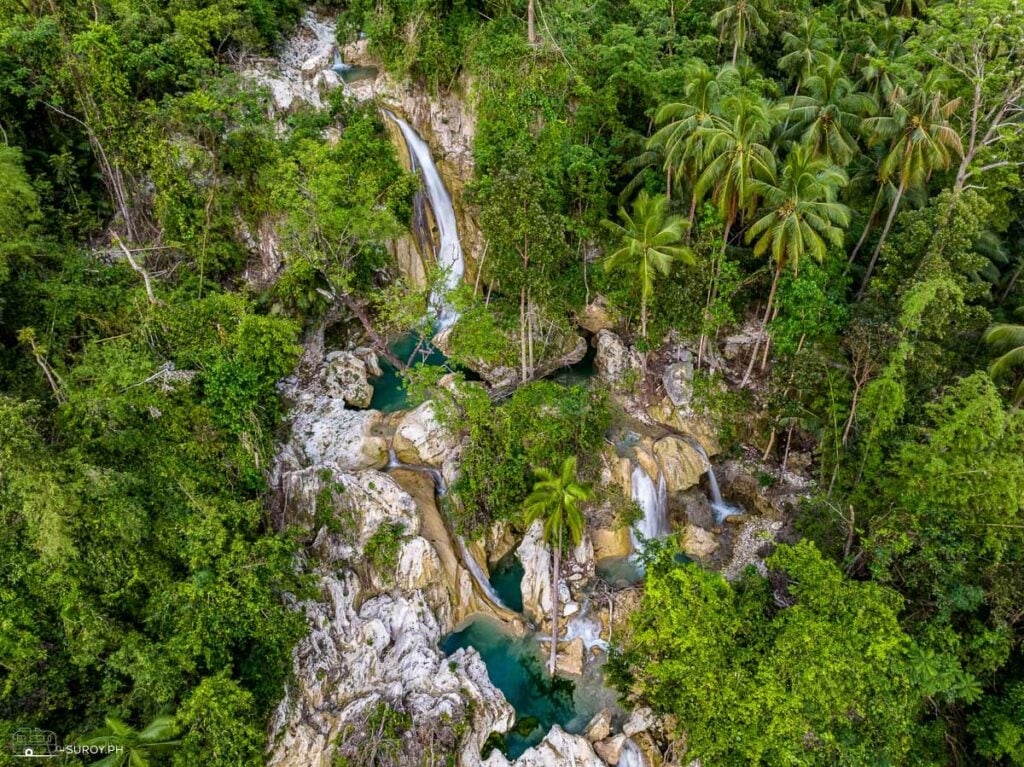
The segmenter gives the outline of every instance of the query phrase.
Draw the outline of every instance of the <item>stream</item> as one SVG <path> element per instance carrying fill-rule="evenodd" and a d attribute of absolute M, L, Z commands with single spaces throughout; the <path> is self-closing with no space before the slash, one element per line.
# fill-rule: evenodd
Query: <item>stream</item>
<path fill-rule="evenodd" d="M 583 640 L 585 659 L 582 676 L 571 679 L 547 674 L 537 632 L 515 637 L 499 620 L 479 614 L 442 639 L 441 648 L 446 656 L 471 647 L 480 654 L 493 684 L 500 689 L 517 714 L 515 727 L 492 743 L 513 760 L 541 741 L 555 723 L 570 733 L 581 733 L 595 714 L 607 707 L 619 727 L 624 716 L 614 692 L 604 684 L 603 667 L 609 645 L 588 598 L 584 598 L 579 611 L 567 624 L 564 640 Z M 454 206 L 426 143 L 409 124 L 386 109 L 383 114 L 397 125 L 408 150 L 413 171 L 420 174 L 432 216 L 421 213 L 414 222 L 423 251 L 429 246 L 436 263 L 444 272 L 444 282 L 430 298 L 437 315 L 434 332 L 451 326 L 459 317 L 448 296 L 462 283 L 465 268 Z M 646 541 L 665 537 L 672 532 L 668 514 L 668 494 L 663 470 L 652 478 L 636 458 L 636 435 L 628 435 L 617 447 L 620 455 L 629 455 L 633 466 L 630 481 L 631 497 L 643 514 L 629 530 L 634 554 L 598 563 L 598 576 L 612 584 L 626 586 L 642 581 L 644 571 L 636 552 L 642 552 Z M 522 614 L 523 566 L 513 550 L 495 565 L 491 574 L 472 554 L 462 536 L 452 533 L 462 565 L 469 571 L 479 592 L 497 608 Z M 371 407 L 386 413 L 406 408 L 407 398 L 399 372 L 387 366 L 383 375 L 373 381 L 374 391 Z M 397 339 L 391 349 L 403 360 L 445 365 L 445 356 L 414 331 Z M 558 371 L 552 378 L 566 385 L 585 383 L 595 374 L 593 348 L 580 364 Z M 723 501 L 712 467 L 707 473 L 712 506 L 718 523 L 739 511 Z M 403 465 L 391 454 L 388 469 L 403 468 L 430 474 L 438 497 L 443 498 L 448 489 L 440 472 L 432 467 Z M 619 761 L 620 767 L 636 767 L 645 763 L 635 743 L 627 739 Z M 429 220 L 434 221 L 436 232 L 430 230 Z M 681 552 L 678 561 L 690 560 Z"/>

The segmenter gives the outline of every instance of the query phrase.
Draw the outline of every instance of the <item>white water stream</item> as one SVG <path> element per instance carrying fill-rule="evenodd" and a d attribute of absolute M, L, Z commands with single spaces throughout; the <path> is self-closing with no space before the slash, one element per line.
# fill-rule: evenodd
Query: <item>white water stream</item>
<path fill-rule="evenodd" d="M 489 600 L 499 607 L 509 609 L 502 601 L 491 583 L 487 575 L 469 550 L 464 538 L 460 535 L 454 535 L 455 539 L 459 548 L 459 553 L 462 561 L 479 587 L 485 594 Z M 447 486 L 443 476 L 436 468 L 424 465 L 403 463 L 397 457 L 393 449 L 389 449 L 388 454 L 389 460 L 386 468 L 390 470 L 398 468 L 425 473 L 431 477 L 435 485 L 436 491 L 439 497 L 444 497 L 447 493 Z"/>
<path fill-rule="evenodd" d="M 660 537 L 668 533 L 667 498 L 667 487 L 663 473 L 659 471 L 657 484 L 641 466 L 636 465 L 631 476 L 631 496 L 643 513 L 643 517 L 635 523 L 631 529 L 631 538 L 634 551 L 641 551 L 645 541 Z"/>
<path fill-rule="evenodd" d="M 424 187 L 437 225 L 439 242 L 435 256 L 436 262 L 446 275 L 443 293 L 432 297 L 432 301 L 439 313 L 438 329 L 442 330 L 452 325 L 458 318 L 458 314 L 450 305 L 446 295 L 461 285 L 464 273 L 464 258 L 457 227 L 457 219 L 451 198 L 431 155 L 430 148 L 409 124 L 385 109 L 385 114 L 399 127 L 414 162 L 414 167 L 421 171 Z"/>

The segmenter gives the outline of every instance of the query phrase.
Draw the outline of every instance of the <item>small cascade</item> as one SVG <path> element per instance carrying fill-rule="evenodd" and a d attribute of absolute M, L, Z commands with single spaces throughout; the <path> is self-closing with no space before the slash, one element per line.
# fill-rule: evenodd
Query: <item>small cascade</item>
<path fill-rule="evenodd" d="M 469 550 L 464 538 L 460 535 L 455 535 L 458 544 L 461 558 L 477 584 L 493 604 L 505 609 L 509 609 L 503 602 L 491 583 L 487 575 Z"/>
<path fill-rule="evenodd" d="M 351 66 L 343 61 L 339 49 L 335 46 L 333 60 L 331 69 L 342 77 L 345 72 L 351 68 Z"/>
<path fill-rule="evenodd" d="M 589 652 L 596 647 L 608 651 L 608 642 L 601 638 L 601 622 L 591 615 L 591 607 L 589 599 L 585 599 L 580 611 L 568 621 L 566 634 L 560 641 L 571 641 L 577 638 L 582 638 L 585 649 Z"/>
<path fill-rule="evenodd" d="M 509 609 L 504 603 L 490 582 L 487 575 L 470 552 L 464 538 L 460 535 L 455 535 L 461 559 L 476 583 L 492 603 L 500 608 Z M 416 464 L 407 464 L 400 461 L 393 448 L 388 448 L 388 463 L 385 470 L 402 469 L 424 473 L 430 476 L 434 483 L 438 497 L 444 497 L 447 493 L 447 485 L 441 472 L 434 467 Z"/>
<path fill-rule="evenodd" d="M 690 440 L 690 443 L 707 462 L 709 467 L 707 473 L 711 504 L 715 517 L 716 523 L 721 524 L 727 517 L 743 513 L 740 509 L 724 501 L 722 497 L 714 469 L 703 446 L 697 440 Z"/>
<path fill-rule="evenodd" d="M 407 145 L 414 169 L 420 171 L 439 234 L 439 243 L 435 253 L 436 263 L 445 273 L 444 294 L 454 291 L 461 283 L 464 273 L 464 258 L 457 227 L 457 219 L 452 201 L 431 155 L 429 147 L 410 125 L 386 109 L 385 113 L 399 128 Z M 438 324 L 439 329 L 444 329 L 452 325 L 458 318 L 458 313 L 447 303 L 445 295 L 434 295 L 431 302 L 438 308 L 440 317 Z"/>
<path fill-rule="evenodd" d="M 634 551 L 642 550 L 643 541 L 660 537 L 668 533 L 668 520 L 667 509 L 668 503 L 666 482 L 663 473 L 659 471 L 657 484 L 642 467 L 638 465 L 633 470 L 631 477 L 631 496 L 643 512 L 643 517 L 634 524 L 631 530 L 631 535 Z"/>
<path fill-rule="evenodd" d="M 640 748 L 631 738 L 627 738 L 624 742 L 618 763 L 618 767 L 646 767 L 646 761 Z"/>

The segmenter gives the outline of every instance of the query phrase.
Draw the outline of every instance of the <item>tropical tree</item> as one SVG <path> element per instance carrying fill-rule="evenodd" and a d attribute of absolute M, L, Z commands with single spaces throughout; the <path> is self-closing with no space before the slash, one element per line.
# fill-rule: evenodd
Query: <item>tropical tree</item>
<path fill-rule="evenodd" d="M 754 180 L 774 178 L 775 168 L 775 156 L 767 141 L 774 123 L 773 117 L 764 100 L 747 94 L 736 94 L 723 99 L 722 114 L 713 116 L 713 125 L 697 130 L 704 147 L 704 169 L 697 181 L 696 193 L 699 198 L 711 192 L 724 222 L 721 252 L 709 282 L 706 307 L 710 307 L 716 296 L 717 271 L 726 252 L 733 226 L 742 215 L 752 216 L 757 210 L 757 197 L 753 187 Z M 698 352 L 698 367 L 702 358 L 706 339 L 702 332 Z"/>
<path fill-rule="evenodd" d="M 825 57 L 805 81 L 806 95 L 794 95 L 782 101 L 789 109 L 787 119 L 796 121 L 789 133 L 809 146 L 816 157 L 822 157 L 835 164 L 846 167 L 858 152 L 858 141 L 863 118 L 876 112 L 876 104 L 869 95 L 857 91 L 853 83 L 846 75 L 842 60 Z"/>
<path fill-rule="evenodd" d="M 93 763 L 93 767 L 123 767 L 127 765 L 134 767 L 148 767 L 152 755 L 165 753 L 179 744 L 178 740 L 172 739 L 175 732 L 174 717 L 167 715 L 161 715 L 150 721 L 142 730 L 138 730 L 117 718 L 109 716 L 104 719 L 105 727 L 91 734 L 82 744 L 90 746 L 104 746 L 118 749 L 102 759 Z"/>
<path fill-rule="evenodd" d="M 754 0 L 726 0 L 726 5 L 712 17 L 712 23 L 719 28 L 721 42 L 731 38 L 733 43 L 732 64 L 736 65 L 740 49 L 744 48 L 750 34 L 755 32 L 763 34 L 767 32 L 767 26 L 760 17 L 757 7 Z"/>
<path fill-rule="evenodd" d="M 1005 351 L 989 366 L 989 373 L 992 378 L 998 378 L 1012 371 L 1021 369 L 1024 365 L 1024 325 L 1008 324 L 996 324 L 989 328 L 984 335 L 984 341 L 997 351 Z M 1013 395 L 1016 402 L 1024 401 L 1024 377 L 1016 383 Z"/>
<path fill-rule="evenodd" d="M 684 64 L 683 73 L 685 82 L 683 100 L 666 104 L 659 108 L 655 116 L 656 124 L 663 126 L 648 140 L 648 147 L 662 149 L 665 170 L 670 186 L 673 173 L 677 180 L 685 180 L 691 196 L 688 219 L 691 229 L 694 221 L 698 199 L 696 191 L 697 181 L 703 169 L 704 147 L 702 130 L 712 127 L 723 97 L 739 84 L 739 74 L 734 66 L 726 65 L 714 70 L 701 59 L 691 59 Z"/>
<path fill-rule="evenodd" d="M 759 256 L 769 252 L 774 264 L 774 273 L 761 327 L 742 384 L 748 380 L 768 323 L 771 319 L 779 277 L 784 266 L 789 265 L 796 274 L 802 257 L 807 254 L 819 262 L 824 259 L 829 246 L 840 247 L 850 218 L 849 208 L 837 201 L 839 191 L 849 182 L 844 171 L 822 158 L 815 158 L 807 148 L 797 146 L 789 155 L 779 182 L 756 180 L 752 183 L 752 192 L 762 198 L 767 211 L 762 217 L 752 223 L 747 231 L 746 240 L 755 242 L 754 253 Z M 766 341 L 764 360 L 768 356 Z"/>
<path fill-rule="evenodd" d="M 785 54 L 778 62 L 779 68 L 788 74 L 795 84 L 794 96 L 799 94 L 803 82 L 828 55 L 835 47 L 836 39 L 829 35 L 829 29 L 813 15 L 802 18 L 795 32 L 783 31 L 781 37 Z"/>
<path fill-rule="evenodd" d="M 536 481 L 523 506 L 525 521 L 528 525 L 538 520 L 543 520 L 543 539 L 553 549 L 552 588 L 552 634 L 549 671 L 553 676 L 555 671 L 558 633 L 558 586 L 560 575 L 561 555 L 567 530 L 573 546 L 579 546 L 585 524 L 580 505 L 593 497 L 593 489 L 577 480 L 577 461 L 575 455 L 564 459 L 557 472 L 542 467 L 535 469 Z"/>
<path fill-rule="evenodd" d="M 883 4 L 877 0 L 839 0 L 835 7 L 840 16 L 852 19 L 864 19 L 870 16 L 879 16 L 885 14 L 885 8 Z"/>
<path fill-rule="evenodd" d="M 888 141 L 888 150 L 879 167 L 879 181 L 884 184 L 894 183 L 896 190 L 887 218 L 864 277 L 858 296 L 863 296 L 882 248 L 890 231 L 901 201 L 907 190 L 917 188 L 925 184 L 935 170 L 949 167 L 953 154 L 962 154 L 962 144 L 959 134 L 949 123 L 949 119 L 957 109 L 960 100 L 947 98 L 943 89 L 945 84 L 941 77 L 931 73 L 920 86 L 908 92 L 898 85 L 892 95 L 885 115 L 867 118 L 863 124 L 875 143 Z"/>
<path fill-rule="evenodd" d="M 648 332 L 648 307 L 657 275 L 668 276 L 674 261 L 694 262 L 692 252 L 685 246 L 680 244 L 687 228 L 687 221 L 681 216 L 668 214 L 669 199 L 662 195 L 652 196 L 642 191 L 633 204 L 632 214 L 621 208 L 618 215 L 625 222 L 624 226 L 608 221 L 604 222 L 619 234 L 623 244 L 607 258 L 604 264 L 605 271 L 627 271 L 639 286 L 641 295 L 641 335 L 646 341 Z"/>

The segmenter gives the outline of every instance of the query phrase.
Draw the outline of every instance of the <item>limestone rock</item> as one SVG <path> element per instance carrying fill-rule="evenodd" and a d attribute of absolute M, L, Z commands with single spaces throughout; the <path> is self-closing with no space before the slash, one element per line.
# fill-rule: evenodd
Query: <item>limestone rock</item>
<path fill-rule="evenodd" d="M 675 436 L 668 436 L 661 439 L 653 445 L 653 451 L 664 474 L 668 491 L 673 493 L 685 490 L 698 484 L 702 475 L 708 470 L 711 464 L 688 441 Z"/>
<path fill-rule="evenodd" d="M 322 372 L 324 392 L 329 396 L 342 399 L 349 406 L 360 408 L 368 408 L 371 402 L 374 390 L 368 379 L 370 373 L 365 357 L 349 351 L 334 351 L 327 355 Z M 372 365 L 376 367 L 376 355 Z"/>
<path fill-rule="evenodd" d="M 273 285 L 283 270 L 284 256 L 281 246 L 279 227 L 280 222 L 276 216 L 264 215 L 259 220 L 254 230 L 246 222 L 239 220 L 237 226 L 240 239 L 244 242 L 249 254 L 243 277 L 247 285 L 257 292 L 261 292 Z"/>
<path fill-rule="evenodd" d="M 623 726 L 623 733 L 628 737 L 632 737 L 638 733 L 647 731 L 657 723 L 657 718 L 653 710 L 648 707 L 640 707 L 633 711 Z"/>
<path fill-rule="evenodd" d="M 685 352 L 683 360 L 666 367 L 662 379 L 666 395 L 676 408 L 689 408 L 693 395 L 693 381 L 694 367 L 689 352 Z"/>
<path fill-rule="evenodd" d="M 451 744 L 463 765 L 477 765 L 483 741 L 491 731 L 506 731 L 514 724 L 515 712 L 489 680 L 485 666 L 475 650 L 460 650 L 446 660 L 438 648 L 442 631 L 419 591 L 401 595 L 384 594 L 362 601 L 358 578 L 350 571 L 342 579 L 327 575 L 321 579 L 321 599 L 295 605 L 305 613 L 310 632 L 293 650 L 293 680 L 271 718 L 268 764 L 274 767 L 330 767 L 339 734 L 357 729 L 366 710 L 383 701 L 401 708 L 411 716 L 416 737 L 403 739 L 402 763 L 417 764 L 423 755 L 416 750 L 452 729 L 452 722 L 467 722 L 460 742 Z"/>
<path fill-rule="evenodd" d="M 579 636 L 567 642 L 560 642 L 556 656 L 556 669 L 562 673 L 574 676 L 582 676 L 585 652 L 584 640 Z"/>
<path fill-rule="evenodd" d="M 542 524 L 538 519 L 528 529 L 516 551 L 524 569 L 524 573 L 521 585 L 524 613 L 540 626 L 550 615 L 552 606 L 551 579 L 551 554 L 542 537 Z"/>
<path fill-rule="evenodd" d="M 426 287 L 428 282 L 425 264 L 412 235 L 405 231 L 402 235 L 386 243 L 386 248 L 398 266 L 399 270 L 412 289 L 422 289 Z"/>
<path fill-rule="evenodd" d="M 655 421 L 695 440 L 699 443 L 709 457 L 718 454 L 720 450 L 717 438 L 717 432 L 713 424 L 705 417 L 674 406 L 670 398 L 666 396 L 659 402 L 647 408 L 647 415 Z"/>
<path fill-rule="evenodd" d="M 597 756 L 592 745 L 583 736 L 566 733 L 560 726 L 554 725 L 551 730 L 539 744 L 529 749 L 512 763 L 497 750 L 493 751 L 488 759 L 483 762 L 483 767 L 606 767 L 605 763 Z"/>
<path fill-rule="evenodd" d="M 627 738 L 625 735 L 621 733 L 612 737 L 604 739 L 594 744 L 595 751 L 608 765 L 612 765 L 613 767 L 619 763 L 623 748 Z"/>
<path fill-rule="evenodd" d="M 692 557 L 700 559 L 714 554 L 719 549 L 719 544 L 713 533 L 695 525 L 687 524 L 685 528 L 681 542 L 682 549 Z"/>
<path fill-rule="evenodd" d="M 326 561 L 332 562 L 353 560 L 361 557 L 367 541 L 384 524 L 401 525 L 405 535 L 414 536 L 419 533 L 420 522 L 415 500 L 389 475 L 375 471 L 347 472 L 337 464 L 321 464 L 284 473 L 281 478 L 281 487 L 285 500 L 282 528 L 294 525 L 311 529 L 326 511 L 335 519 L 335 525 L 322 527 L 312 545 Z M 317 509 L 325 501 L 334 505 L 329 510 Z"/>
<path fill-rule="evenodd" d="M 397 574 L 397 586 L 407 591 L 425 588 L 439 579 L 442 574 L 441 562 L 438 554 L 431 544 L 424 538 L 417 536 L 405 542 L 400 550 Z"/>
<path fill-rule="evenodd" d="M 382 468 L 388 463 L 387 442 L 375 433 L 382 420 L 381 412 L 371 410 L 346 410 L 344 400 L 323 396 L 311 396 L 300 401 L 293 414 L 291 443 L 296 459 L 303 465 L 333 463 L 345 471 L 355 471 L 372 468 Z"/>
<path fill-rule="evenodd" d="M 618 322 L 613 309 L 604 296 L 598 294 L 591 303 L 587 305 L 578 319 L 578 324 L 586 330 L 592 333 L 597 333 L 603 330 L 611 330 Z"/>
<path fill-rule="evenodd" d="M 331 66 L 332 62 L 332 57 L 329 50 L 319 52 L 302 62 L 299 68 L 303 80 L 312 80 L 317 74 Z"/>
<path fill-rule="evenodd" d="M 437 421 L 434 403 L 428 400 L 402 416 L 398 423 L 393 441 L 393 448 L 398 459 L 404 463 L 426 465 L 439 467 L 456 451 L 457 443 L 453 435 Z"/>
<path fill-rule="evenodd" d="M 588 724 L 584 732 L 584 736 L 593 743 L 606 738 L 610 735 L 611 729 L 611 712 L 608 708 L 604 708 L 595 715 Z"/>
<path fill-rule="evenodd" d="M 598 528 L 592 531 L 591 535 L 593 543 L 595 559 L 600 560 L 606 558 L 628 556 L 632 550 L 632 546 L 629 529 L 625 524 L 612 528 Z"/>
<path fill-rule="evenodd" d="M 606 381 L 614 386 L 620 386 L 625 384 L 627 374 L 634 373 L 638 374 L 641 368 L 641 360 L 639 355 L 631 349 L 616 335 L 607 329 L 598 332 L 595 339 L 596 349 L 595 364 L 599 375 Z"/>

